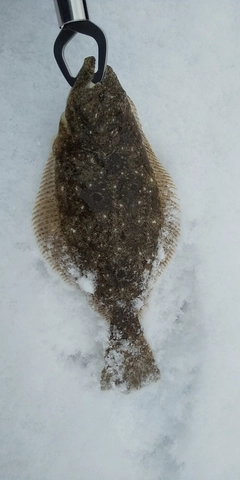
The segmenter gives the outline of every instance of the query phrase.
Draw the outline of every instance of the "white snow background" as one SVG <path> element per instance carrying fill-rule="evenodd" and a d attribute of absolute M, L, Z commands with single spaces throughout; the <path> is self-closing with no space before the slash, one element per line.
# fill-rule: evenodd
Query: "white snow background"
<path fill-rule="evenodd" d="M 174 180 L 181 203 L 182 232 L 175 256 L 156 284 L 143 318 L 144 327 L 162 374 L 160 381 L 128 395 L 115 391 L 102 392 L 98 386 L 108 332 L 106 322 L 90 308 L 83 294 L 69 288 L 46 268 L 36 245 L 31 223 L 31 215 L 40 180 L 69 90 L 68 86 L 53 58 L 52 47 L 59 30 L 52 0 L 12 0 L 1 2 L 0 51 L 0 105 L 1 157 L 0 192 L 1 254 L 0 296 L 1 301 L 0 342 L 0 479 L 6 480 L 240 480 L 240 474 L 240 189 L 240 4 L 238 0 L 154 0 L 88 1 L 90 18 L 107 33 L 109 48 L 108 63 L 114 68 L 123 86 L 136 105 L 145 132 L 155 152 Z M 78 71 L 85 56 L 96 53 L 95 42 L 79 34 L 69 47 L 69 62 Z"/>

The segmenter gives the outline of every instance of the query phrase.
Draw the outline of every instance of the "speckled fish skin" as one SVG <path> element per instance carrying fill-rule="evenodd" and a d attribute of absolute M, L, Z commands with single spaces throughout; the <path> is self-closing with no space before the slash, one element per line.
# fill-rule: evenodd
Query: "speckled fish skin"
<path fill-rule="evenodd" d="M 60 120 L 59 131 L 53 145 L 55 197 L 59 226 L 51 247 L 57 263 L 56 268 L 69 275 L 69 261 L 74 266 L 70 275 L 77 283 L 78 277 L 89 272 L 95 277 L 95 288 L 93 293 L 88 295 L 93 305 L 110 323 L 110 336 L 101 377 L 101 388 L 107 389 L 120 384 L 128 391 L 134 388 L 139 388 L 151 380 L 157 380 L 161 375 L 139 321 L 139 299 L 146 299 L 148 286 L 159 251 L 159 241 L 164 221 L 163 207 L 159 188 L 154 171 L 149 160 L 149 153 L 130 100 L 120 84 L 113 70 L 108 66 L 102 82 L 92 86 L 91 81 L 94 75 L 95 61 L 94 57 L 88 57 L 85 62 L 68 97 L 65 113 Z M 58 237 L 62 239 L 57 248 Z"/>

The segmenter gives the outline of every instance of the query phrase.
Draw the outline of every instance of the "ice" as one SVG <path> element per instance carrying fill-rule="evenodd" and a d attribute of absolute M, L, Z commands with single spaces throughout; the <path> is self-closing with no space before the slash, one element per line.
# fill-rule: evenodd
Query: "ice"
<path fill-rule="evenodd" d="M 52 47 L 59 30 L 52 1 L 12 0 L 1 4 L 0 89 L 1 173 L 0 178 L 1 266 L 0 287 L 1 309 L 0 338 L 0 478 L 6 480 L 240 480 L 239 446 L 240 442 L 240 307 L 239 296 L 240 274 L 240 198 L 239 189 L 240 55 L 240 5 L 237 0 L 169 1 L 88 1 L 90 18 L 107 32 L 109 48 L 108 62 L 116 71 L 123 86 L 136 105 L 143 128 L 155 152 L 175 182 L 181 205 L 181 235 L 175 255 L 156 283 L 141 321 L 161 372 L 161 381 L 129 394 L 113 391 L 100 392 L 99 383 L 108 336 L 108 325 L 89 305 L 83 293 L 65 285 L 45 267 L 34 238 L 31 223 L 31 214 L 41 176 L 70 89 L 53 59 Z M 97 53 L 87 37 L 78 35 L 67 52 L 77 71 L 85 56 Z M 88 289 L 92 287 L 91 279 L 84 284 Z"/>

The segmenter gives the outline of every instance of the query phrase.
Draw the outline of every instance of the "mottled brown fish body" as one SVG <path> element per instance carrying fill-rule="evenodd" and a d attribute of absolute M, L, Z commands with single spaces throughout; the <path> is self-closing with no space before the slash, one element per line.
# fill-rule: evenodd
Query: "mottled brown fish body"
<path fill-rule="evenodd" d="M 102 388 L 110 388 L 121 383 L 126 389 L 139 388 L 148 381 L 158 379 L 160 374 L 151 350 L 144 336 L 138 317 L 139 304 L 145 300 L 149 289 L 149 282 L 167 262 L 174 248 L 178 227 L 174 213 L 176 205 L 170 178 L 157 162 L 141 129 L 134 107 L 111 68 L 107 67 L 104 80 L 95 86 L 91 85 L 96 61 L 91 57 L 86 59 L 68 98 L 65 114 L 60 121 L 59 132 L 53 144 L 53 152 L 47 167 L 35 209 L 35 231 L 42 250 L 46 257 L 65 279 L 81 286 L 83 278 L 92 279 L 91 288 L 87 289 L 89 298 L 96 309 L 110 321 L 110 337 L 101 378 Z M 45 197 L 51 198 L 50 214 L 43 213 L 41 205 Z M 166 255 L 161 259 L 158 252 L 162 248 Z M 46 188 L 46 178 L 51 187 Z M 171 219 L 167 216 L 171 209 Z M 167 228 L 169 236 L 166 242 Z"/>

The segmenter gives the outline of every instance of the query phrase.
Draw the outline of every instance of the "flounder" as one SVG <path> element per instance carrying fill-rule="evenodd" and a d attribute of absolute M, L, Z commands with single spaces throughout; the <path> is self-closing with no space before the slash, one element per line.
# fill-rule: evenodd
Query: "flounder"
<path fill-rule="evenodd" d="M 95 85 L 91 83 L 94 73 L 95 59 L 91 56 L 85 60 L 67 100 L 65 112 L 60 119 L 59 130 L 43 175 L 34 210 L 33 220 L 37 241 L 44 257 L 60 274 L 64 280 L 84 290 L 95 309 L 110 322 L 110 335 L 101 376 L 101 387 L 105 390 L 119 384 L 128 391 L 160 378 L 160 372 L 141 326 L 139 318 L 142 307 L 145 303 L 154 279 L 166 265 L 173 253 L 179 232 L 178 207 L 171 179 L 155 156 L 141 128 L 134 105 L 122 87 L 111 67 L 107 66 L 103 81 Z"/>

